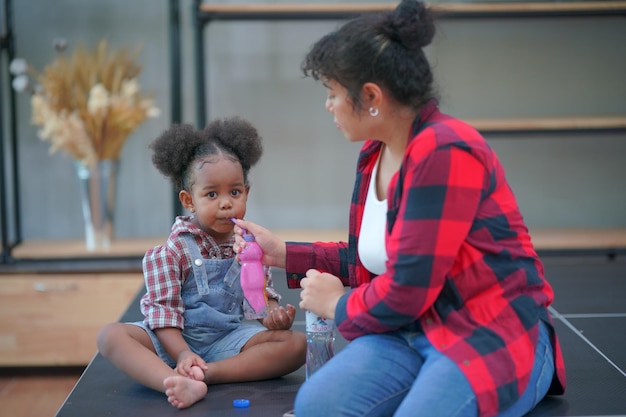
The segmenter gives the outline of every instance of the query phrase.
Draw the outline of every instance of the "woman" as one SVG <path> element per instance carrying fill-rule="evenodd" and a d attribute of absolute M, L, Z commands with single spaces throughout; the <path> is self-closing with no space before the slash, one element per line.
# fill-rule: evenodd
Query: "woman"
<path fill-rule="evenodd" d="M 564 392 L 565 374 L 560 348 L 547 308 L 554 298 L 501 164 L 483 137 L 473 127 L 440 112 L 434 96 L 432 71 L 422 49 L 431 43 L 435 30 L 432 16 L 422 2 L 403 0 L 394 11 L 362 15 L 316 42 L 301 65 L 305 74 L 323 82 L 329 92 L 325 106 L 348 141 L 364 141 L 358 162 L 351 208 L 348 242 L 302 244 L 282 242 L 267 230 L 251 222 L 239 221 L 236 233 L 248 228 L 265 251 L 264 263 L 286 269 L 289 287 L 302 287 L 300 307 L 335 320 L 340 333 L 351 342 L 301 387 L 295 402 L 296 416 L 523 416 L 547 394 Z M 234 249 L 239 252 L 245 244 L 239 236 Z M 354 288 L 346 294 L 344 284 Z"/>

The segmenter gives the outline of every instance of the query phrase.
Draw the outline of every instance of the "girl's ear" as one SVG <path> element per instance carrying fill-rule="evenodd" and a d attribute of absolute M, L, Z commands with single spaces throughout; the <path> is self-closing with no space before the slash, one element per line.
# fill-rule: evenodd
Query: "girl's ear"
<path fill-rule="evenodd" d="M 186 190 L 181 190 L 179 193 L 179 199 L 183 207 L 187 210 L 192 213 L 195 211 L 193 205 L 193 200 L 191 194 Z"/>
<path fill-rule="evenodd" d="M 376 108 L 380 108 L 383 98 L 383 94 L 382 90 L 379 85 L 372 82 L 368 82 L 363 85 L 361 95 L 362 101 L 365 108 L 367 109 L 371 107 Z"/>

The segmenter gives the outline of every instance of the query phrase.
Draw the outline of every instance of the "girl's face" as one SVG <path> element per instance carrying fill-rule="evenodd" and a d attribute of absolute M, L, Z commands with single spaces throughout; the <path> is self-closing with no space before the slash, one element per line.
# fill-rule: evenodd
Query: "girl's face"
<path fill-rule="evenodd" d="M 333 114 L 335 123 L 337 127 L 349 141 L 354 142 L 366 140 L 369 136 L 367 127 L 364 122 L 366 119 L 361 117 L 365 110 L 358 111 L 353 107 L 353 103 L 348 94 L 347 89 L 337 82 L 333 80 L 327 80 L 323 83 L 327 90 L 327 97 L 325 103 L 325 107 L 327 111 Z"/>
<path fill-rule="evenodd" d="M 210 157 L 194 162 L 195 181 L 191 190 L 191 206 L 185 208 L 195 212 L 198 226 L 213 237 L 219 243 L 227 240 L 232 236 L 234 225 L 230 218 L 244 218 L 249 188 L 245 185 L 243 171 L 240 163 L 220 155 Z"/>

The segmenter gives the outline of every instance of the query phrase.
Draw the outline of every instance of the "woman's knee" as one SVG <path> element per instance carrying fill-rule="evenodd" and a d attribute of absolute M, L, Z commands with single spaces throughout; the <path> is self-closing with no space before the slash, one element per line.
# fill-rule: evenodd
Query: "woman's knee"
<path fill-rule="evenodd" d="M 328 386 L 327 382 L 320 380 L 308 379 L 298 390 L 294 403 L 294 407 L 296 411 L 296 415 L 308 416 L 312 415 L 316 415 L 325 408 L 327 402 L 333 402 L 330 397 L 334 396 L 336 392 L 329 392 Z M 320 399 L 324 400 L 325 404 L 320 404 Z"/>

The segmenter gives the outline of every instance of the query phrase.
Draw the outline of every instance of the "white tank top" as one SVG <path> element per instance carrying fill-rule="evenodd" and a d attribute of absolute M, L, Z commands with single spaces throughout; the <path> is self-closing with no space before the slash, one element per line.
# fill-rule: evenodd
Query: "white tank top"
<path fill-rule="evenodd" d="M 385 240 L 387 208 L 387 199 L 382 200 L 378 200 L 376 190 L 376 179 L 380 157 L 375 165 L 368 189 L 361 226 L 358 244 L 358 251 L 359 257 L 366 269 L 375 274 L 380 274 L 384 273 L 386 269 L 385 264 L 388 258 L 386 253 Z"/>

